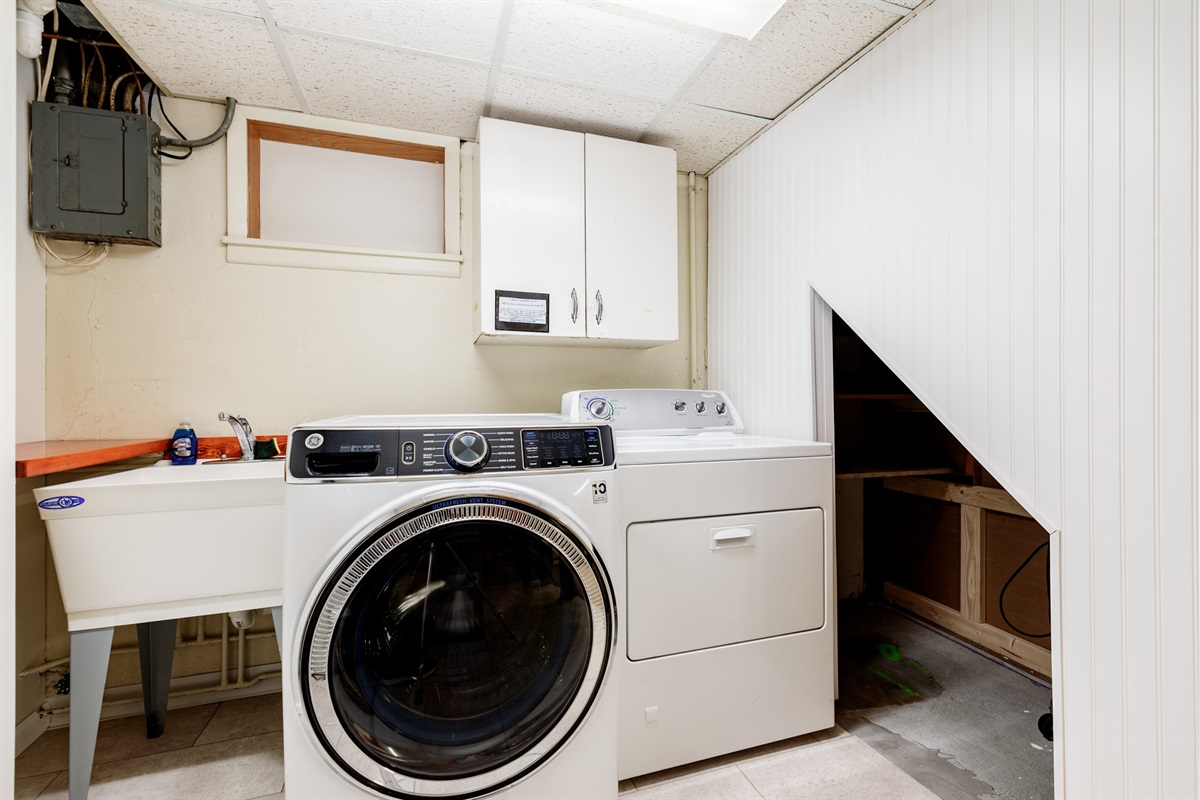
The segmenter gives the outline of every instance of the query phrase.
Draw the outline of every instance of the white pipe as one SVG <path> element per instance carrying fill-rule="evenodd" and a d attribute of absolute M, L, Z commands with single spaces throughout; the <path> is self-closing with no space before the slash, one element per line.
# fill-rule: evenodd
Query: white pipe
<path fill-rule="evenodd" d="M 689 305 L 691 386 L 692 389 L 704 388 L 702 377 L 703 371 L 700 362 L 699 330 L 698 263 L 696 248 L 696 173 L 692 170 L 688 175 L 688 193 L 689 197 L 688 224 Z"/>
<path fill-rule="evenodd" d="M 251 687 L 262 681 L 275 678 L 282 677 L 282 672 L 275 671 L 261 674 L 233 685 L 217 687 L 197 687 L 170 691 L 167 697 L 172 698 L 207 693 L 219 689 L 242 689 Z M 114 706 L 132 703 L 141 703 L 143 698 L 138 695 L 132 697 L 104 700 L 101 706 Z M 50 707 L 42 706 L 40 713 L 46 715 L 56 715 L 70 711 L 69 705 Z"/>
<path fill-rule="evenodd" d="M 69 655 L 26 668 L 19 673 L 20 677 L 27 677 L 32 675 L 45 673 L 66 665 L 71 661 Z M 176 647 L 183 648 L 192 647 L 214 643 L 210 640 L 195 639 L 183 640 L 177 636 Z M 109 652 L 113 655 L 124 654 L 135 654 L 139 652 L 138 645 L 115 647 Z M 276 633 L 272 632 L 256 632 L 247 634 L 246 639 L 256 639 L 274 637 Z"/>
<path fill-rule="evenodd" d="M 229 645 L 228 616 L 222 616 L 221 651 L 221 675 L 220 688 L 225 689 L 228 685 L 228 657 Z"/>
<path fill-rule="evenodd" d="M 245 650 L 246 632 L 244 628 L 238 628 L 237 663 L 237 685 L 241 685 L 244 680 L 245 656 Z"/>

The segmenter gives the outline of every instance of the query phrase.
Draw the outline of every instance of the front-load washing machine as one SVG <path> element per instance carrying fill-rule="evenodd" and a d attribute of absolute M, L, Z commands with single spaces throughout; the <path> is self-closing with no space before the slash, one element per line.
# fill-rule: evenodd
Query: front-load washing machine
<path fill-rule="evenodd" d="M 602 423 L 573 424 L 553 415 L 466 416 L 353 416 L 304 424 L 291 431 L 287 456 L 285 564 L 282 613 L 285 781 L 288 800 L 348 800 L 352 798 L 615 798 L 616 792 L 615 600 L 608 566 L 617 541 L 615 462 L 611 430 Z"/>
<path fill-rule="evenodd" d="M 736 410 L 723 393 L 691 390 L 629 389 L 574 392 L 563 397 L 563 414 L 579 421 L 609 422 L 614 428 L 622 482 L 620 526 L 624 539 L 625 579 L 618 589 L 618 605 L 624 624 L 618 647 L 621 675 L 618 723 L 618 774 L 627 778 L 831 727 L 834 722 L 835 662 L 832 511 L 834 474 L 831 444 L 748 435 Z"/>

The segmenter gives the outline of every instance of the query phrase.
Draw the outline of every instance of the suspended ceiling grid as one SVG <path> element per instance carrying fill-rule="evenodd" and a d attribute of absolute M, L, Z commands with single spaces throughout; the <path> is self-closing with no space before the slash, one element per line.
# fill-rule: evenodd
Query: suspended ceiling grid
<path fill-rule="evenodd" d="M 678 169 L 705 174 L 832 72 L 914 9 L 921 0 L 789 0 L 753 40 L 748 41 L 593 0 L 85 0 L 90 9 L 126 46 L 151 77 L 172 95 L 218 100 L 230 95 L 243 103 L 473 139 L 481 115 L 670 146 L 678 152 Z"/>

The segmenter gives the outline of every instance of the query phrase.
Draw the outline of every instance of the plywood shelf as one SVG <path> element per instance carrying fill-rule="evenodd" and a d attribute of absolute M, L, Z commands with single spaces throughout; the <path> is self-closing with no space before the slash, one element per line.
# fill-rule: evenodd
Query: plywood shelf
<path fill-rule="evenodd" d="M 952 474 L 956 472 L 956 468 L 943 466 L 919 467 L 891 467 L 884 465 L 853 465 L 837 470 L 836 479 L 860 479 L 923 476 Z"/>

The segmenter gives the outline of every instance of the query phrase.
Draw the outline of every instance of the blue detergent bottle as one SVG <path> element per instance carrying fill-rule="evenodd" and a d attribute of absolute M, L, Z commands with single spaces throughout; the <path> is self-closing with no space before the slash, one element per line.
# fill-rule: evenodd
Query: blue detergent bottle
<path fill-rule="evenodd" d="M 184 417 L 180 422 L 172 437 L 169 449 L 172 465 L 191 465 L 196 463 L 197 457 L 197 438 L 189 418 Z"/>

